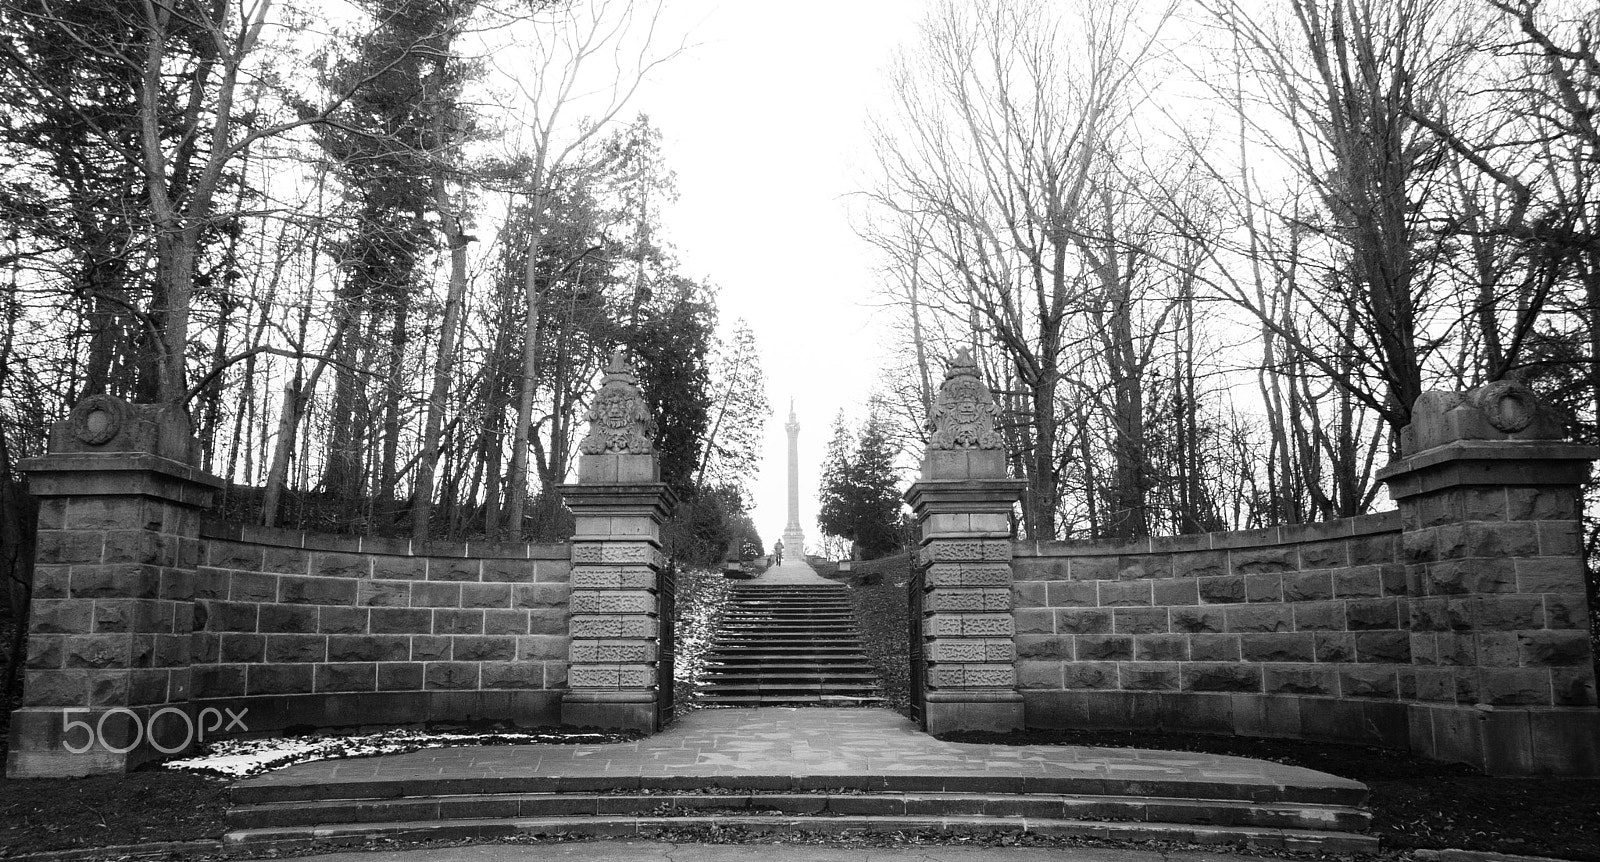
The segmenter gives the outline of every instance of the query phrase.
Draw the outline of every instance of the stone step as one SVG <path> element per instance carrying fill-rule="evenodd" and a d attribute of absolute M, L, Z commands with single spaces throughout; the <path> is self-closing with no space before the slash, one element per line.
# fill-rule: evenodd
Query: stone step
<path fill-rule="evenodd" d="M 557 793 L 502 793 L 278 802 L 234 806 L 227 812 L 227 824 L 235 830 L 345 823 L 440 820 L 464 818 L 635 815 L 657 812 L 663 807 L 801 815 L 890 816 L 994 816 L 1082 820 L 1107 820 L 1352 831 L 1366 830 L 1371 818 L 1366 812 L 1344 806 L 1134 796 L 979 793 L 830 792 L 760 793 L 746 791 L 705 794 L 677 792 L 642 794 L 589 792 Z"/>
<path fill-rule="evenodd" d="M 886 698 L 874 695 L 853 695 L 829 694 L 805 696 L 753 695 L 722 695 L 710 694 L 700 698 L 701 702 L 711 705 L 734 707 L 803 706 L 819 706 L 832 708 L 869 707 L 880 707 L 886 704 Z"/>
<path fill-rule="evenodd" d="M 660 833 L 705 826 L 762 834 L 796 832 L 833 835 L 849 832 L 888 833 L 933 830 L 961 835 L 1027 832 L 1048 836 L 1123 841 L 1154 841 L 1216 845 L 1238 845 L 1275 850 L 1338 855 L 1375 854 L 1379 843 L 1371 836 L 1344 832 L 1205 825 L 1079 821 L 996 816 L 958 817 L 819 817 L 735 814 L 699 816 L 648 816 L 622 815 L 393 822 L 290 827 L 228 832 L 223 845 L 248 855 L 253 847 L 288 842 L 354 844 L 376 839 L 411 841 L 452 840 L 487 841 L 556 834 L 590 837 L 638 837 L 648 839 Z"/>

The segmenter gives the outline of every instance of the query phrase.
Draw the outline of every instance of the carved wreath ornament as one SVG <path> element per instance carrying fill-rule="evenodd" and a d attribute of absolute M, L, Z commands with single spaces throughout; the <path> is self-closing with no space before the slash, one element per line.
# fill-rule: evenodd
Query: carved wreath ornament
<path fill-rule="evenodd" d="M 651 452 L 655 425 L 632 370 L 628 367 L 620 350 L 613 354 L 600 388 L 588 410 L 589 431 L 578 445 L 583 454 L 646 454 Z"/>
<path fill-rule="evenodd" d="M 927 429 L 930 433 L 929 449 L 1002 449 L 1001 437 L 995 430 L 995 422 L 1000 412 L 982 378 L 968 348 L 962 348 L 948 366 L 943 384 L 935 401 Z"/>

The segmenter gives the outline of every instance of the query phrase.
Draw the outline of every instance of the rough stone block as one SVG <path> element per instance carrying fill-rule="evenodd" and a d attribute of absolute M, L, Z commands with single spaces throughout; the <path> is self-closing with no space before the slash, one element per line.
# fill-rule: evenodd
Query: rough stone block
<path fill-rule="evenodd" d="M 1172 556 L 1174 576 L 1179 577 L 1213 577 L 1231 574 L 1228 567 L 1228 551 L 1202 551 L 1177 553 Z"/>
<path fill-rule="evenodd" d="M 154 599 L 160 597 L 161 571 L 158 567 L 131 563 L 97 565 L 75 565 L 71 567 L 70 584 L 70 596 L 75 599 L 94 598 L 123 598 Z"/>
<path fill-rule="evenodd" d="M 357 581 L 344 579 L 284 575 L 279 578 L 279 601 L 286 604 L 354 605 L 357 597 Z"/>
<path fill-rule="evenodd" d="M 1552 702 L 1551 672 L 1545 668 L 1532 668 L 1510 669 L 1486 668 L 1477 671 L 1479 701 L 1494 706 L 1547 706 Z"/>
<path fill-rule="evenodd" d="M 1314 648 L 1316 661 L 1320 662 L 1335 663 L 1352 662 L 1356 660 L 1356 648 L 1355 635 L 1347 633 L 1317 632 L 1314 636 Z"/>
<path fill-rule="evenodd" d="M 1080 635 L 1075 637 L 1075 655 L 1077 661 L 1128 661 L 1133 659 L 1133 637 L 1129 635 Z"/>
<path fill-rule="evenodd" d="M 1392 699 L 1399 696 L 1398 673 L 1394 668 L 1379 665 L 1367 666 L 1357 666 L 1342 667 L 1339 672 L 1339 690 L 1344 697 Z"/>
<path fill-rule="evenodd" d="M 1246 584 L 1244 576 L 1239 575 L 1199 577 L 1198 581 L 1198 589 L 1201 601 L 1208 604 L 1228 604 L 1241 603 L 1246 600 Z"/>
<path fill-rule="evenodd" d="M 1053 611 L 1049 609 L 1020 609 L 1013 612 L 1014 623 L 1016 632 L 1020 634 L 1055 634 L 1055 618 L 1058 611 Z M 958 634 L 957 631 L 950 634 Z"/>
<path fill-rule="evenodd" d="M 1589 632 L 1569 630 L 1524 632 L 1517 634 L 1521 660 L 1524 665 L 1533 666 L 1593 666 Z"/>
<path fill-rule="evenodd" d="M 1181 665 L 1181 689 L 1185 691 L 1261 692 L 1263 684 L 1262 668 L 1246 664 L 1234 664 L 1192 662 Z"/>
<path fill-rule="evenodd" d="M 1517 589 L 1515 560 L 1505 557 L 1450 559 L 1428 563 L 1425 570 L 1424 589 L 1428 595 L 1456 595 L 1472 593 L 1514 593 Z"/>
<path fill-rule="evenodd" d="M 267 637 L 266 660 L 270 663 L 309 663 L 326 661 L 327 636 L 313 634 L 274 634 Z"/>
<path fill-rule="evenodd" d="M 428 690 L 462 690 L 478 688 L 480 667 L 477 663 L 455 662 L 430 662 L 424 668 L 424 688 Z"/>
<path fill-rule="evenodd" d="M 1098 582 L 1088 581 L 1050 581 L 1047 585 L 1047 599 L 1050 607 L 1095 607 L 1099 605 Z"/>
<path fill-rule="evenodd" d="M 1134 636 L 1134 661 L 1146 662 L 1167 661 L 1173 662 L 1190 660 L 1189 636 L 1181 634 L 1153 634 Z"/>
<path fill-rule="evenodd" d="M 537 663 L 515 662 L 486 662 L 481 665 L 481 688 L 486 689 L 538 689 L 543 687 L 543 666 Z"/>
<path fill-rule="evenodd" d="M 35 556 L 37 562 L 51 564 L 98 564 L 103 560 L 104 536 L 100 532 L 41 530 L 37 534 Z"/>
<path fill-rule="evenodd" d="M 1221 608 L 1210 608 L 1192 607 L 1190 608 L 1172 608 L 1169 613 L 1171 630 L 1175 632 L 1206 633 L 1219 633 L 1226 630 L 1226 611 Z"/>
<path fill-rule="evenodd" d="M 1251 603 L 1274 602 L 1283 602 L 1283 575 L 1276 573 L 1246 575 L 1246 601 Z"/>
<path fill-rule="evenodd" d="M 409 585 L 411 593 L 411 603 L 413 607 L 448 608 L 460 608 L 462 604 L 462 584 L 450 582 L 418 582 Z"/>
<path fill-rule="evenodd" d="M 1383 596 L 1383 586 L 1381 570 L 1375 566 L 1357 566 L 1333 572 L 1333 595 L 1341 599 L 1374 598 Z"/>
<path fill-rule="evenodd" d="M 1314 665 L 1288 665 L 1263 668 L 1263 686 L 1266 694 L 1324 696 L 1336 696 L 1339 692 L 1339 682 L 1336 670 Z"/>
<path fill-rule="evenodd" d="M 265 633 L 314 633 L 317 629 L 318 607 L 309 605 L 264 605 L 259 606 L 258 623 L 259 631 Z"/>
<path fill-rule="evenodd" d="M 1034 557 L 1018 557 L 1012 563 L 1010 577 L 1017 581 L 1035 581 L 1066 580 L 1068 576 L 1069 560 L 1062 558 Z M 929 568 L 926 577 L 929 584 L 951 582 L 959 584 L 963 567 L 959 564 L 935 564 Z"/>
<path fill-rule="evenodd" d="M 517 638 L 516 659 L 520 661 L 545 661 L 567 659 L 570 649 L 579 644 L 592 643 L 651 643 L 645 641 L 631 640 L 627 641 L 617 640 L 593 640 L 571 639 L 555 635 L 530 635 Z"/>
<path fill-rule="evenodd" d="M 1518 558 L 1515 563 L 1517 590 L 1522 593 L 1574 593 L 1584 590 L 1585 569 L 1582 559 L 1575 557 L 1552 557 Z"/>
<path fill-rule="evenodd" d="M 1265 604 L 1254 606 L 1232 606 L 1225 609 L 1226 624 L 1228 632 L 1286 632 L 1292 629 L 1292 608 L 1286 605 L 1270 605 Z"/>
<path fill-rule="evenodd" d="M 1019 581 L 1012 584 L 1011 595 L 1012 606 L 1018 608 L 1039 608 L 1048 606 L 1048 594 L 1046 582 Z M 948 584 L 932 584 L 936 588 L 942 586 L 956 586 Z"/>
<path fill-rule="evenodd" d="M 1403 631 L 1371 631 L 1355 633 L 1356 660 L 1362 663 L 1410 663 L 1410 634 Z"/>
<path fill-rule="evenodd" d="M 1312 633 L 1251 633 L 1241 635 L 1240 642 L 1242 659 L 1247 662 L 1281 663 L 1286 662 L 1312 662 L 1315 658 L 1315 639 Z"/>
<path fill-rule="evenodd" d="M 1190 646 L 1189 655 L 1191 660 L 1214 662 L 1237 661 L 1241 660 L 1241 650 L 1240 635 L 1228 634 L 1194 634 L 1189 636 Z"/>
<path fill-rule="evenodd" d="M 1333 572 L 1325 570 L 1283 574 L 1282 579 L 1283 598 L 1287 601 L 1298 602 L 1324 600 L 1333 597 Z"/>
<path fill-rule="evenodd" d="M 442 608 L 434 611 L 432 624 L 434 635 L 462 635 L 483 634 L 484 611 L 474 609 L 448 609 Z"/>
<path fill-rule="evenodd" d="M 323 577 L 350 578 L 371 577 L 371 558 L 365 555 L 344 553 L 320 552 L 312 554 L 311 573 Z"/>
<path fill-rule="evenodd" d="M 1297 570 L 1299 568 L 1298 549 L 1293 546 L 1274 546 L 1265 548 L 1237 549 L 1229 552 L 1230 572 L 1236 575 L 1244 574 L 1277 573 Z"/>
<path fill-rule="evenodd" d="M 499 608 L 510 609 L 512 605 L 512 585 L 503 583 L 462 583 L 461 604 L 462 608 Z"/>
<path fill-rule="evenodd" d="M 1180 687 L 1179 663 L 1175 662 L 1139 662 L 1119 665 L 1119 685 L 1123 690 L 1144 691 L 1177 691 Z"/>
<path fill-rule="evenodd" d="M 310 574 L 310 553 L 304 550 L 276 547 L 268 547 L 264 549 L 262 566 L 264 571 L 282 574 Z"/>
<path fill-rule="evenodd" d="M 1055 611 L 1055 626 L 1054 631 L 1063 634 L 1107 634 L 1112 632 L 1112 612 L 1108 609 L 1065 609 Z M 1023 630 L 1019 627 L 1019 634 Z"/>
<path fill-rule="evenodd" d="M 424 634 L 431 633 L 432 621 L 432 610 L 425 608 L 375 607 L 369 610 L 370 631 L 375 634 Z"/>
<path fill-rule="evenodd" d="M 1120 580 L 1138 580 L 1169 579 L 1173 577 L 1173 564 L 1169 555 L 1159 554 L 1137 554 L 1118 557 L 1115 577 Z"/>
<path fill-rule="evenodd" d="M 478 582 L 481 578 L 481 562 L 476 559 L 458 559 L 431 557 L 426 559 L 426 579 L 430 581 L 457 582 Z"/>
<path fill-rule="evenodd" d="M 358 580 L 357 604 L 361 606 L 382 607 L 406 607 L 412 605 L 411 590 L 414 585 L 408 582 L 376 581 Z"/>
<path fill-rule="evenodd" d="M 1307 543 L 1299 546 L 1300 562 L 1301 567 L 1308 570 L 1337 568 L 1349 565 L 1349 545 L 1347 540 L 1339 540 Z"/>
<path fill-rule="evenodd" d="M 427 559 L 420 557 L 384 555 L 371 557 L 372 577 L 392 580 L 419 581 L 426 579 Z"/>
<path fill-rule="evenodd" d="M 246 690 L 251 695 L 309 694 L 313 690 L 314 664 L 258 664 L 248 666 L 246 670 Z"/>
<path fill-rule="evenodd" d="M 1511 596 L 1475 596 L 1449 600 L 1446 609 L 1451 628 L 1459 630 L 1473 629 L 1486 631 L 1497 630 L 1544 629 L 1544 600 L 1539 596 Z"/>
<path fill-rule="evenodd" d="M 1591 707 L 1596 705 L 1596 684 L 1592 668 L 1575 667 L 1577 668 L 1553 668 L 1551 672 L 1553 703 L 1557 706 L 1582 707 Z"/>
<path fill-rule="evenodd" d="M 1400 627 L 1400 608 L 1398 599 L 1390 598 L 1354 600 L 1345 603 L 1345 614 L 1349 629 L 1353 631 L 1395 629 Z"/>
<path fill-rule="evenodd" d="M 1137 581 L 1121 582 L 1101 581 L 1099 585 L 1099 604 L 1103 607 L 1149 606 L 1153 605 L 1153 593 L 1151 581 Z"/>
<path fill-rule="evenodd" d="M 423 635 L 415 635 L 410 637 L 410 660 L 414 662 L 425 662 L 448 661 L 451 657 L 451 651 L 453 639 L 447 636 Z"/>
<path fill-rule="evenodd" d="M 1114 689 L 1119 686 L 1118 665 L 1114 663 L 1077 662 L 1065 665 L 1062 669 L 1062 687 L 1066 689 L 1077 689 L 1100 690 Z"/>
<path fill-rule="evenodd" d="M 377 666 L 377 690 L 382 691 L 413 691 L 422 689 L 424 678 L 424 664 L 405 662 L 403 663 L 382 663 Z"/>
<path fill-rule="evenodd" d="M 329 607 L 319 608 L 318 621 L 318 631 L 327 634 L 358 634 L 366 632 L 371 611 L 367 608 L 355 607 Z"/>
<path fill-rule="evenodd" d="M 1117 578 L 1119 558 L 1114 556 L 1102 557 L 1085 556 L 1069 558 L 1068 579 L 1078 581 L 1096 581 L 1113 580 Z"/>
<path fill-rule="evenodd" d="M 353 663 L 351 664 L 321 664 L 316 667 L 315 678 L 315 690 L 321 692 L 344 692 L 373 691 L 377 690 L 377 665 L 370 663 Z"/>
<path fill-rule="evenodd" d="M 1555 556 L 1579 558 L 1583 553 L 1583 543 L 1582 526 L 1577 520 L 1537 521 L 1537 552 L 1527 549 L 1520 549 L 1515 553 L 1519 556 Z M 1526 535 L 1525 524 L 1508 526 L 1524 527 L 1522 535 Z"/>
<path fill-rule="evenodd" d="M 574 590 L 565 584 L 540 584 L 520 584 L 513 587 L 512 607 L 536 610 L 568 610 Z M 637 590 L 629 591 L 607 591 L 605 592 L 636 597 L 632 600 L 642 604 L 641 596 L 649 597 L 649 606 L 647 612 L 655 611 L 653 595 Z M 585 612 L 576 607 L 570 607 L 571 613 L 581 613 Z M 586 595 L 597 595 L 597 592 L 587 592 Z"/>
<path fill-rule="evenodd" d="M 1582 593 L 1570 594 L 1546 594 L 1543 598 L 1543 619 L 1546 627 L 1552 629 L 1566 629 L 1573 628 L 1588 629 L 1588 604 L 1586 596 Z"/>
<path fill-rule="evenodd" d="M 530 612 L 525 610 L 490 609 L 485 611 L 484 622 L 484 631 L 486 635 L 525 635 L 530 634 Z"/>
<path fill-rule="evenodd" d="M 410 656 L 410 639 L 403 635 L 341 635 L 328 637 L 327 662 L 388 662 L 407 661 Z"/>
<path fill-rule="evenodd" d="M 1295 631 L 1345 631 L 1347 627 L 1345 616 L 1345 603 L 1334 601 L 1295 603 L 1292 608 Z"/>
<path fill-rule="evenodd" d="M 1018 635 L 1015 640 L 1016 655 L 1023 660 L 1045 659 L 1063 661 L 1073 661 L 1072 637 L 1057 635 Z M 936 642 L 933 646 L 942 644 L 947 648 L 927 650 L 930 660 L 945 662 L 983 662 L 985 651 L 983 642 Z"/>
<path fill-rule="evenodd" d="M 1152 582 L 1154 603 L 1159 606 L 1176 606 L 1191 607 L 1199 604 L 1198 580 L 1194 578 L 1166 578 Z"/>
<path fill-rule="evenodd" d="M 1063 688 L 1063 663 L 1058 661 L 1038 661 L 1018 660 L 1016 667 L 1017 686 L 1024 689 L 1044 689 L 1055 690 Z"/>
<path fill-rule="evenodd" d="M 517 639 L 510 636 L 460 636 L 455 638 L 452 647 L 452 660 L 457 661 L 511 661 L 516 658 L 517 648 Z"/>
<path fill-rule="evenodd" d="M 252 663 L 265 661 L 266 636 L 257 634 L 233 633 L 225 633 L 220 636 L 218 648 L 220 661 L 228 663 Z"/>
<path fill-rule="evenodd" d="M 1115 608 L 1113 615 L 1113 632 L 1120 634 L 1164 634 L 1170 631 L 1167 607 L 1148 608 L 1138 607 Z"/>

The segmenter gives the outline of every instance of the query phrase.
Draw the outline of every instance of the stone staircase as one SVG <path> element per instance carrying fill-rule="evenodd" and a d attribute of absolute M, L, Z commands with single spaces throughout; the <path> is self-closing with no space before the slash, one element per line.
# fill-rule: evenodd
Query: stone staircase
<path fill-rule="evenodd" d="M 846 587 L 836 584 L 745 584 L 734 586 L 730 604 L 719 623 L 697 685 L 699 702 L 709 705 L 740 706 L 809 705 L 841 706 L 880 703 L 878 675 L 864 651 Z"/>

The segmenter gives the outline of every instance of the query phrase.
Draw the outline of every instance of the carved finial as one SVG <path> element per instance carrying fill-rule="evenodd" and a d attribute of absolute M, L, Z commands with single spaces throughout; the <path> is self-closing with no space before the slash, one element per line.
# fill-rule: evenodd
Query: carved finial
<path fill-rule="evenodd" d="M 930 432 L 929 449 L 1002 449 L 1001 436 L 994 430 L 999 411 L 990 391 L 983 381 L 969 349 L 962 347 L 949 363 L 926 429 Z"/>
<path fill-rule="evenodd" d="M 581 453 L 592 455 L 607 454 L 646 454 L 651 453 L 656 426 L 637 383 L 636 375 L 627 362 L 623 350 L 617 349 L 612 355 L 599 389 L 587 412 L 590 429 L 579 445 Z"/>

